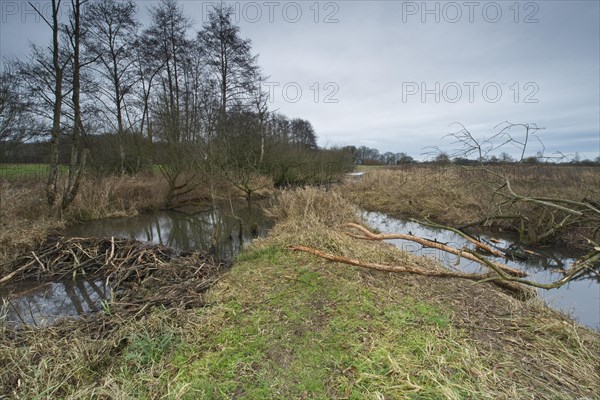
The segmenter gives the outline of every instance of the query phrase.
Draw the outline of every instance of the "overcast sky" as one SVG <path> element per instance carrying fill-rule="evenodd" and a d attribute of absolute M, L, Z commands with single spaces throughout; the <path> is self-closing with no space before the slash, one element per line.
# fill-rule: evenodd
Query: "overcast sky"
<path fill-rule="evenodd" d="M 506 120 L 516 123 L 535 123 L 546 130 L 538 132 L 549 154 L 556 151 L 593 159 L 600 155 L 600 1 L 537 1 L 531 2 L 499 1 L 495 2 L 326 1 L 243 1 L 232 2 L 243 36 L 251 39 L 265 75 L 270 76 L 268 89 L 272 95 L 271 109 L 278 110 L 288 116 L 309 119 L 315 127 L 321 146 L 354 144 L 378 148 L 382 152 L 404 152 L 421 159 L 425 146 L 438 146 L 449 151 L 454 147 L 443 136 L 455 129 L 449 124 L 461 122 L 477 137 L 489 137 L 498 130 L 493 127 Z M 24 1 L 1 1 L 0 49 L 2 57 L 24 57 L 28 52 L 28 42 L 45 42 L 49 37 L 49 30 Z M 200 28 L 211 3 L 187 0 L 181 2 L 186 13 Z M 150 1 L 139 1 L 140 19 L 145 22 Z M 533 156 L 541 147 L 532 145 L 529 153 Z M 43 9 L 50 1 L 33 1 Z"/>

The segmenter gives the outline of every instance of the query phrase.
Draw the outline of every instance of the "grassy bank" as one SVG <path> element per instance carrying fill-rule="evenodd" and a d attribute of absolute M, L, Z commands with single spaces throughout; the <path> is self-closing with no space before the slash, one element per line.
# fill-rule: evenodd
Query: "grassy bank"
<path fill-rule="evenodd" d="M 290 244 L 302 244 L 369 261 L 426 268 L 443 268 L 434 261 L 404 253 L 385 243 L 358 241 L 340 232 L 342 224 L 356 219 L 355 207 L 334 192 L 307 189 L 282 192 L 270 212 L 279 220 L 269 237 L 255 242 L 206 295 L 207 307 L 187 310 L 158 307 L 139 317 L 105 313 L 95 316 L 102 322 L 92 331 L 86 321 L 72 322 L 55 328 L 0 335 L 0 394 L 21 398 L 117 398 L 185 398 L 228 399 L 232 398 L 379 399 L 413 398 L 432 399 L 516 399 L 526 398 L 551 399 L 593 398 L 599 391 L 600 336 L 534 301 L 518 301 L 488 283 L 477 284 L 457 279 L 438 279 L 377 272 L 329 262 L 287 250 Z"/>
<path fill-rule="evenodd" d="M 498 189 L 509 179 L 513 190 L 522 196 L 553 198 L 578 201 L 589 199 L 600 202 L 600 167 L 538 165 L 516 165 L 510 166 L 469 167 L 455 166 L 406 166 L 394 169 L 370 168 L 362 178 L 347 183 L 340 188 L 344 195 L 353 202 L 370 211 L 384 212 L 396 217 L 429 219 L 452 226 L 459 226 L 483 220 L 497 214 L 501 206 L 505 215 L 523 215 L 530 218 L 525 221 L 527 231 L 524 236 L 539 234 L 548 228 L 546 222 L 553 218 L 542 209 L 535 209 L 531 203 L 500 204 L 506 200 Z M 561 231 L 558 239 L 567 244 L 583 243 L 581 235 L 591 236 L 598 225 L 589 224 Z M 501 228 L 517 231 L 522 228 L 520 219 L 492 219 L 486 222 Z"/>

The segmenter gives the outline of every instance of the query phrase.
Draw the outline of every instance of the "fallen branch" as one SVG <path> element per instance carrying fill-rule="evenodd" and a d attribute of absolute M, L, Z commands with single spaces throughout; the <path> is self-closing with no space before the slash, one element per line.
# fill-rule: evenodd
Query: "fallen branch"
<path fill-rule="evenodd" d="M 593 269 L 593 263 L 600 261 L 600 253 L 582 263 L 577 262 L 564 274 L 563 278 L 551 283 L 544 284 L 516 277 L 507 275 L 493 263 L 488 260 L 484 257 L 470 250 L 465 250 L 470 254 L 479 259 L 498 274 L 503 280 L 523 284 L 538 288 L 547 289 L 553 289 L 558 288 L 569 282 L 580 273 L 588 269 Z"/>
<path fill-rule="evenodd" d="M 463 250 L 460 250 L 447 245 L 411 235 L 405 234 L 376 234 L 370 231 L 366 228 L 358 224 L 353 223 L 349 223 L 345 226 L 356 229 L 362 232 L 364 236 L 347 233 L 350 236 L 358 239 L 367 240 L 376 240 L 378 241 L 392 239 L 401 239 L 415 242 L 420 244 L 425 247 L 438 249 L 478 263 L 487 267 L 490 266 L 479 258 L 470 253 Z M 526 277 L 526 273 L 499 263 L 492 263 L 499 269 L 513 276 Z"/>
<path fill-rule="evenodd" d="M 498 257 L 504 258 L 506 255 L 498 250 L 480 241 L 479 241 L 467 234 L 458 229 L 438 224 L 437 224 L 427 219 L 424 221 L 426 222 L 414 220 L 413 221 L 422 225 L 440 229 L 448 230 L 454 233 L 459 235 L 476 246 L 478 248 Z"/>
<path fill-rule="evenodd" d="M 474 281 L 478 283 L 486 282 L 490 282 L 502 288 L 510 291 L 522 298 L 526 298 L 530 297 L 530 293 L 526 291 L 523 287 L 505 280 L 499 276 L 492 273 L 482 274 L 457 272 L 445 270 L 426 270 L 418 268 L 405 266 L 391 266 L 382 264 L 365 262 L 352 258 L 330 254 L 310 247 L 299 245 L 295 245 L 288 248 L 293 251 L 301 251 L 332 261 L 374 270 L 397 273 L 407 273 L 430 277 L 451 278 L 460 278 Z"/>

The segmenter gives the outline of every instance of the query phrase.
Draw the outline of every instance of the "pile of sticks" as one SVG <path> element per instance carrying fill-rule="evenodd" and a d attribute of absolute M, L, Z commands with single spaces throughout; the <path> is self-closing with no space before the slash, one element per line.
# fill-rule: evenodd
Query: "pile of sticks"
<path fill-rule="evenodd" d="M 111 309 L 138 313 L 155 305 L 187 308 L 203 304 L 201 293 L 217 280 L 225 266 L 216 262 L 213 258 L 202 252 L 182 252 L 168 247 L 140 242 L 135 240 L 108 238 L 73 238 L 55 237 L 50 239 L 36 250 L 22 255 L 4 266 L 4 270 L 13 270 L 7 275 L 0 278 L 0 287 L 25 281 L 36 280 L 40 282 L 57 281 L 82 277 L 103 279 L 112 292 L 110 305 Z"/>

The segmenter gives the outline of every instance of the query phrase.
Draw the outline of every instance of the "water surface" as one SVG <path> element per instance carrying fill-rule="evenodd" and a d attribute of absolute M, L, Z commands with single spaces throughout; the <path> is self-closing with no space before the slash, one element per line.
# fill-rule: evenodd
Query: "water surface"
<path fill-rule="evenodd" d="M 542 297 L 549 306 L 570 315 L 580 323 L 600 331 L 600 284 L 594 276 L 584 276 L 557 289 L 537 289 L 538 294 Z M 561 269 L 570 267 L 580 254 L 558 247 L 529 247 L 526 249 L 539 254 L 530 256 L 525 260 L 509 260 L 491 257 L 492 259 L 528 273 L 527 278 L 542 283 L 550 283 L 562 278 Z M 386 233 L 406 233 L 444 243 L 456 248 L 465 247 L 469 243 L 461 236 L 451 231 L 428 227 L 412 221 L 402 220 L 390 217 L 385 214 L 376 212 L 363 212 L 363 217 L 373 228 Z M 432 257 L 441 261 L 445 266 L 466 272 L 483 272 L 484 267 L 474 262 L 461 258 L 457 265 L 458 257 L 437 249 L 425 248 L 414 242 L 396 239 L 387 241 L 401 249 L 415 254 Z M 493 243 L 492 239 L 496 241 L 495 245 L 501 248 L 515 247 L 516 238 L 508 234 L 492 235 L 477 235 L 484 242 Z"/>
<path fill-rule="evenodd" d="M 110 301 L 111 289 L 101 280 L 78 278 L 40 284 L 36 281 L 23 282 L 0 289 L 1 305 L 4 323 L 9 326 L 14 327 L 24 324 L 39 326 L 45 326 L 50 325 L 60 319 L 81 316 L 103 310 L 102 301 Z"/>
<path fill-rule="evenodd" d="M 159 211 L 128 218 L 118 218 L 97 220 L 79 224 L 64 230 L 63 235 L 69 237 L 111 237 L 137 240 L 166 246 L 186 251 L 199 250 L 212 253 L 215 257 L 223 261 L 230 260 L 241 251 L 243 245 L 256 237 L 265 235 L 271 223 L 264 215 L 260 207 L 255 204 L 250 210 L 244 202 L 222 204 L 219 208 L 200 209 L 194 206 L 181 211 Z M 1 309 L 6 324 L 13 326 L 24 324 L 43 326 L 51 324 L 62 318 L 80 316 L 102 310 L 103 302 L 110 300 L 110 290 L 102 281 L 77 278 L 63 281 L 42 283 L 33 281 L 10 285 L 0 289 Z"/>
<path fill-rule="evenodd" d="M 199 250 L 213 253 L 219 260 L 230 260 L 241 251 L 244 244 L 259 236 L 264 236 L 271 225 L 259 206 L 255 205 L 250 210 L 244 202 L 223 205 L 219 208 L 201 209 L 189 209 L 185 212 L 167 210 L 138 215 L 134 217 L 96 220 L 76 225 L 66 230 L 63 235 L 73 237 L 110 237 L 132 239 L 157 244 L 188 251 Z"/>

